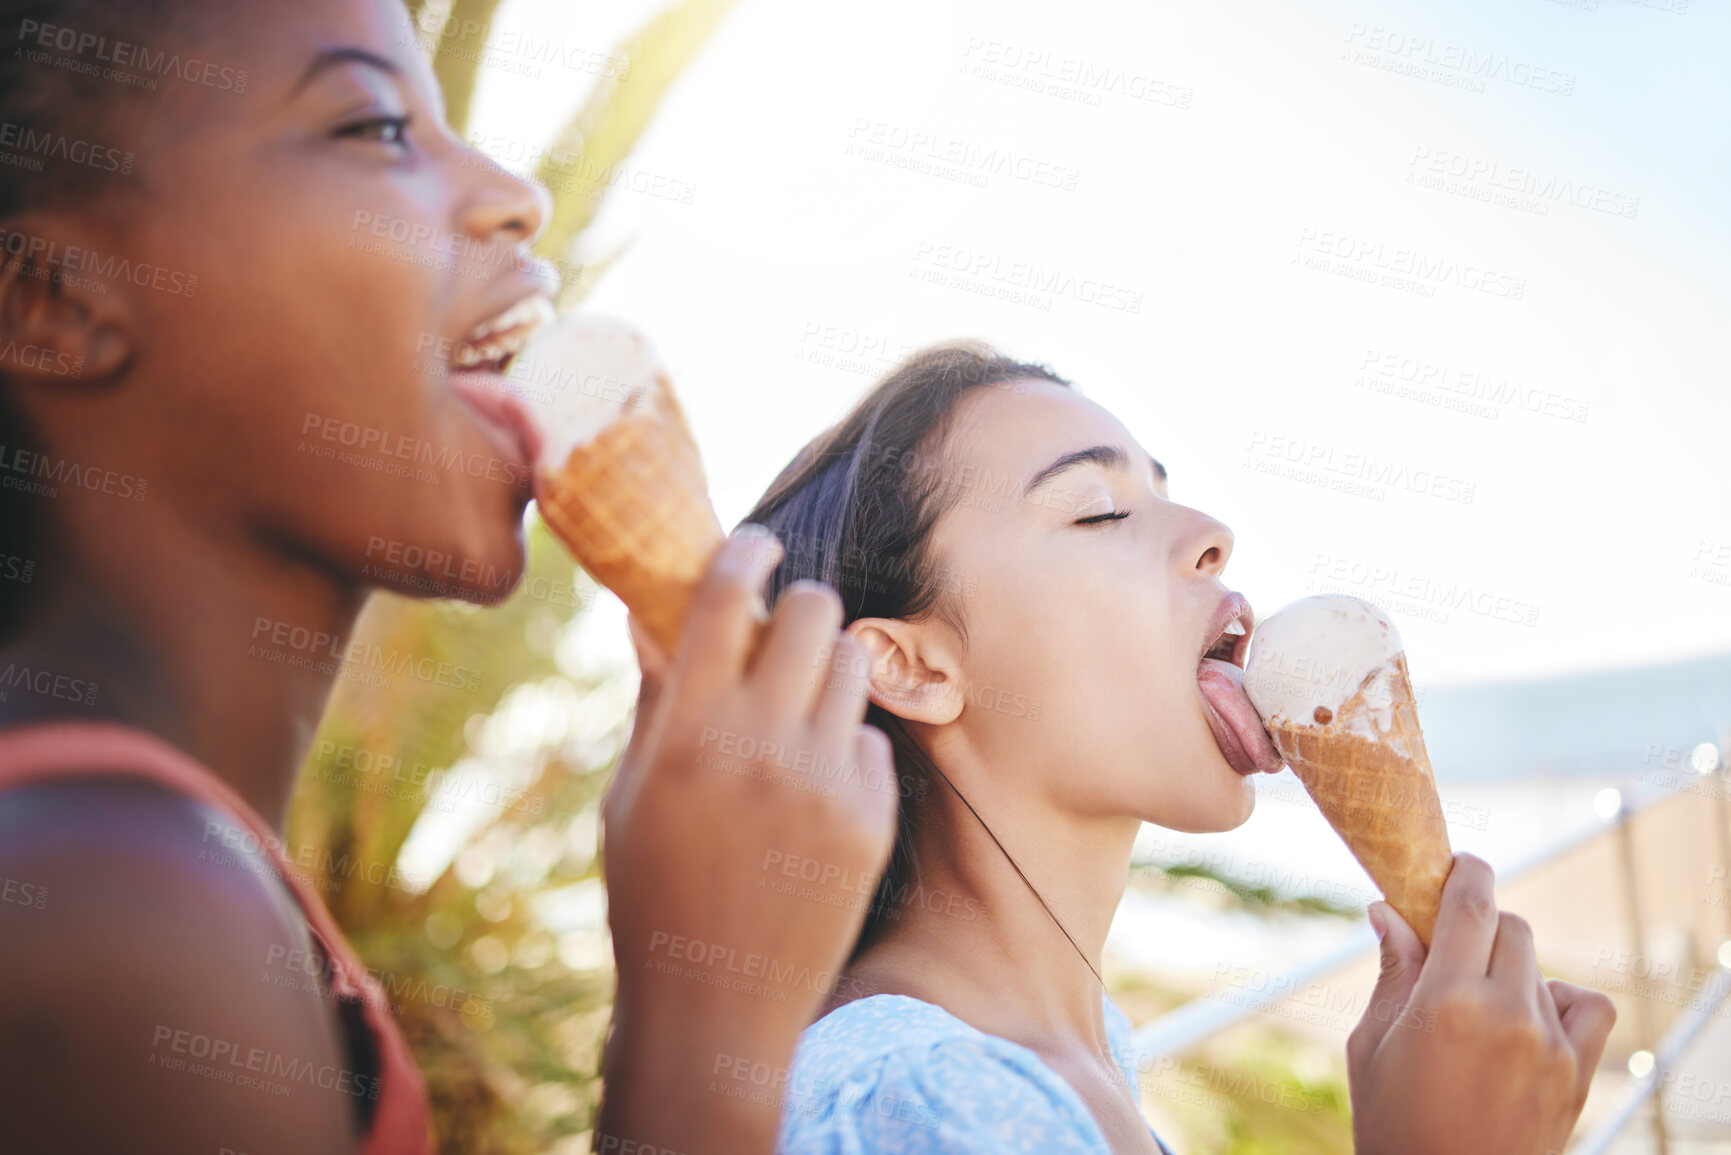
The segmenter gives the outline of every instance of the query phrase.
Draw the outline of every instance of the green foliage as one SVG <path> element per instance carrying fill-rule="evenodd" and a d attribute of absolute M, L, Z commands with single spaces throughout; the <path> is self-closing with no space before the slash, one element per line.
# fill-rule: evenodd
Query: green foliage
<path fill-rule="evenodd" d="M 1349 1094 L 1345 1075 L 1344 1056 L 1334 1049 L 1271 1026 L 1253 1023 L 1211 1043 L 1204 1051 L 1172 1064 L 1158 1064 L 1142 1080 L 1142 1101 L 1153 1116 L 1170 1122 L 1161 1134 L 1176 1151 L 1207 1151 L 1216 1155 L 1351 1155 L 1353 1149 Z"/>
<path fill-rule="evenodd" d="M 624 736 L 625 703 L 618 699 L 593 734 L 554 726 L 513 757 L 476 760 L 490 728 L 528 698 L 550 699 L 554 706 L 594 699 L 606 690 L 600 677 L 574 677 L 559 670 L 551 645 L 579 602 L 570 592 L 548 598 L 546 590 L 594 592 L 538 520 L 531 525 L 529 569 L 516 594 L 487 611 L 455 603 L 374 595 L 356 636 L 385 655 L 411 654 L 465 673 L 450 686 L 403 675 L 340 681 L 299 779 L 288 839 L 369 969 L 379 978 L 426 1075 L 443 1150 L 508 1154 L 538 1152 L 589 1127 L 596 1104 L 599 1049 L 613 986 L 607 955 L 593 950 L 589 966 L 561 962 L 556 938 L 535 914 L 539 899 L 596 878 L 596 805 Z M 473 827 L 461 838 L 461 852 L 423 892 L 393 869 L 417 820 L 455 814 Z M 486 762 L 519 763 L 523 778 L 514 784 Z"/>
<path fill-rule="evenodd" d="M 562 130 L 535 174 L 555 194 L 554 214 L 537 248 L 545 256 L 564 259 L 581 232 L 591 223 L 622 162 L 632 152 L 667 91 L 731 9 L 736 0 L 679 0 L 653 19 L 615 53 L 627 63 L 617 76 L 602 76 L 592 96 Z M 585 278 L 577 285 L 567 285 L 567 292 L 580 297 L 593 278 Z"/>
<path fill-rule="evenodd" d="M 438 39 L 433 58 L 434 69 L 444 95 L 448 121 L 455 126 L 467 125 L 494 16 L 501 0 L 453 0 L 448 18 L 443 26 L 447 33 Z"/>
<path fill-rule="evenodd" d="M 1343 1053 L 1337 1044 L 1323 1044 L 1263 1015 L 1212 1039 L 1196 1052 L 1153 1064 L 1141 1079 L 1142 1100 L 1151 1117 L 1162 1124 L 1162 1135 L 1175 1150 L 1234 1155 L 1349 1155 L 1353 1151 L 1350 1106 Z M 1132 866 L 1130 886 L 1147 893 L 1172 895 L 1217 911 L 1247 911 L 1267 917 L 1362 918 L 1362 909 L 1307 895 L 1293 896 L 1198 865 L 1163 866 L 1144 862 Z M 1112 995 L 1134 1022 L 1146 1022 L 1176 1008 L 1197 992 L 1166 989 L 1144 974 L 1114 977 Z"/>
<path fill-rule="evenodd" d="M 1220 907 L 1234 906 L 1261 914 L 1284 912 L 1339 918 L 1357 918 L 1363 915 L 1363 907 L 1338 904 L 1317 896 L 1309 895 L 1288 896 L 1273 887 L 1252 884 L 1204 866 L 1187 864 L 1167 866 L 1150 863 L 1135 863 L 1131 869 L 1131 885 L 1152 893 L 1171 893 L 1183 890 L 1198 894 L 1214 894 Z"/>

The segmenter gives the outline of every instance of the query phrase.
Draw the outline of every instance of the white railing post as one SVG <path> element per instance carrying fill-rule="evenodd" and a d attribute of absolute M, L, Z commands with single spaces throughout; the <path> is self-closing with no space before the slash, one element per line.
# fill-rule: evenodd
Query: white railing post
<path fill-rule="evenodd" d="M 1632 830 L 1632 813 L 1625 806 L 1617 815 L 1615 832 L 1624 887 L 1625 911 L 1633 944 L 1633 956 L 1636 961 L 1635 973 L 1639 973 L 1645 955 L 1646 945 Z M 1652 1006 L 1648 998 L 1637 992 L 1635 1021 L 1638 1047 L 1656 1056 L 1657 1048 Z M 1655 1102 L 1653 1125 L 1657 1155 L 1668 1155 L 1668 1140 L 1664 1123 L 1663 1086 L 1656 1083 L 1652 1091 Z M 1651 974 L 1650 961 L 1646 967 Z"/>
<path fill-rule="evenodd" d="M 1694 1001 L 1656 1049 L 1653 1068 L 1624 1091 L 1621 1101 L 1596 1129 L 1569 1149 L 1568 1155 L 1605 1155 L 1645 1102 L 1661 1088 L 1674 1066 L 1731 991 L 1731 972 L 1721 967 L 1715 969 L 1704 984 L 1699 999 Z"/>
<path fill-rule="evenodd" d="M 1731 886 L 1731 724 L 1721 729 L 1718 753 L 1717 780 L 1718 816 L 1715 824 L 1719 848 L 1720 882 L 1721 892 Z M 1731 901 L 1722 901 L 1718 895 L 1713 897 L 1724 913 L 1725 933 L 1724 941 L 1731 941 Z"/>

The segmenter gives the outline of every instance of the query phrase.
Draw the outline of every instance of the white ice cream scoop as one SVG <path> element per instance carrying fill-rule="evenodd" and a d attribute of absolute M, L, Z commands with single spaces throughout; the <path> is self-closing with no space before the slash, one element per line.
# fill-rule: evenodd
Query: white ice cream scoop
<path fill-rule="evenodd" d="M 511 365 L 509 376 L 512 390 L 531 410 L 542 433 L 538 470 L 558 469 L 565 463 L 575 445 L 586 443 L 642 400 L 666 370 L 653 344 L 634 326 L 616 318 L 580 311 L 541 326 Z"/>
<path fill-rule="evenodd" d="M 1329 723 L 1347 700 L 1364 687 L 1370 704 L 1376 705 L 1378 686 L 1364 686 L 1368 677 L 1390 668 L 1391 659 L 1405 648 L 1396 627 L 1383 611 L 1368 602 L 1348 596 L 1312 596 L 1293 602 L 1258 624 L 1253 634 L 1245 666 L 1244 689 L 1266 726 L 1281 721 L 1302 725 Z"/>

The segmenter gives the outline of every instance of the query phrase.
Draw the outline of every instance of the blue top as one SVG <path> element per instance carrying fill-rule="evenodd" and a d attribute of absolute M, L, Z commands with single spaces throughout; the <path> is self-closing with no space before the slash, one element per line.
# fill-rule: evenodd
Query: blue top
<path fill-rule="evenodd" d="M 875 995 L 845 1004 L 804 1030 L 785 1092 L 777 1151 L 786 1155 L 924 1155 L 928 1153 L 1082 1153 L 1104 1155 L 1110 1150 L 1093 1115 L 1073 1087 L 1027 1047 L 976 1029 L 937 1006 L 906 995 Z M 1103 994 L 1106 1028 L 1111 1049 L 1133 1093 L 1137 1087 L 1130 1045 L 1130 1024 L 1120 1009 Z M 1161 1152 L 1172 1154 L 1156 1135 Z"/>

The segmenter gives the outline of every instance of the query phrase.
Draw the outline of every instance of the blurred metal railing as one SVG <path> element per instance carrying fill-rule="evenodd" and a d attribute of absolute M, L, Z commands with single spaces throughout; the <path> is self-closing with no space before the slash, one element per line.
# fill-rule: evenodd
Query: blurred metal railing
<path fill-rule="evenodd" d="M 1131 1041 L 1139 1056 L 1156 1058 L 1185 1051 L 1288 998 L 1307 983 L 1340 969 L 1361 955 L 1378 949 L 1378 940 L 1366 924 L 1342 936 L 1337 944 L 1292 967 L 1267 985 L 1266 990 L 1236 996 L 1230 1002 L 1199 997 L 1143 1025 L 1134 1032 Z M 1498 884 L 1511 882 L 1537 868 L 1609 833 L 1605 821 L 1599 820 L 1588 824 L 1497 873 Z M 1622 802 L 1621 818 L 1671 795 L 1669 791 L 1651 787 L 1631 801 Z"/>
<path fill-rule="evenodd" d="M 1663 1124 L 1663 1102 L 1659 1097 L 1669 1074 L 1708 1021 L 1731 992 L 1731 971 L 1721 966 L 1714 971 L 1705 985 L 1700 1000 L 1676 1022 L 1655 1050 L 1653 1068 L 1624 1091 L 1618 1107 L 1590 1133 L 1569 1149 L 1569 1155 L 1604 1155 L 1649 1101 L 1656 1099 L 1654 1117 L 1656 1146 L 1661 1153 L 1667 1149 L 1668 1143 Z"/>
<path fill-rule="evenodd" d="M 1236 993 L 1229 1002 L 1200 996 L 1136 1029 L 1131 1038 L 1138 1063 L 1184 1052 L 1286 1000 L 1309 984 L 1378 949 L 1374 932 L 1365 924 L 1342 936 L 1336 944 L 1274 977 L 1262 991 Z M 1602 1155 L 1639 1115 L 1644 1105 L 1656 1100 L 1652 1119 L 1657 1155 L 1666 1155 L 1668 1146 L 1662 1096 L 1668 1074 L 1731 992 L 1731 973 L 1722 957 L 1701 995 L 1660 1041 L 1654 1042 L 1650 1008 L 1644 999 L 1637 999 L 1636 1041 L 1653 1060 L 1651 1068 L 1625 1089 L 1616 1108 L 1590 1134 L 1570 1148 L 1569 1155 Z M 1498 885 L 1514 881 L 1587 844 L 1606 837 L 1618 838 L 1625 913 L 1637 955 L 1643 950 L 1646 938 L 1631 830 L 1632 819 L 1654 804 L 1674 797 L 1674 790 L 1650 783 L 1617 793 L 1600 820 L 1586 824 L 1498 872 Z M 1727 878 L 1731 878 L 1731 727 L 1721 734 L 1715 775 L 1719 781 L 1718 856 Z"/>

